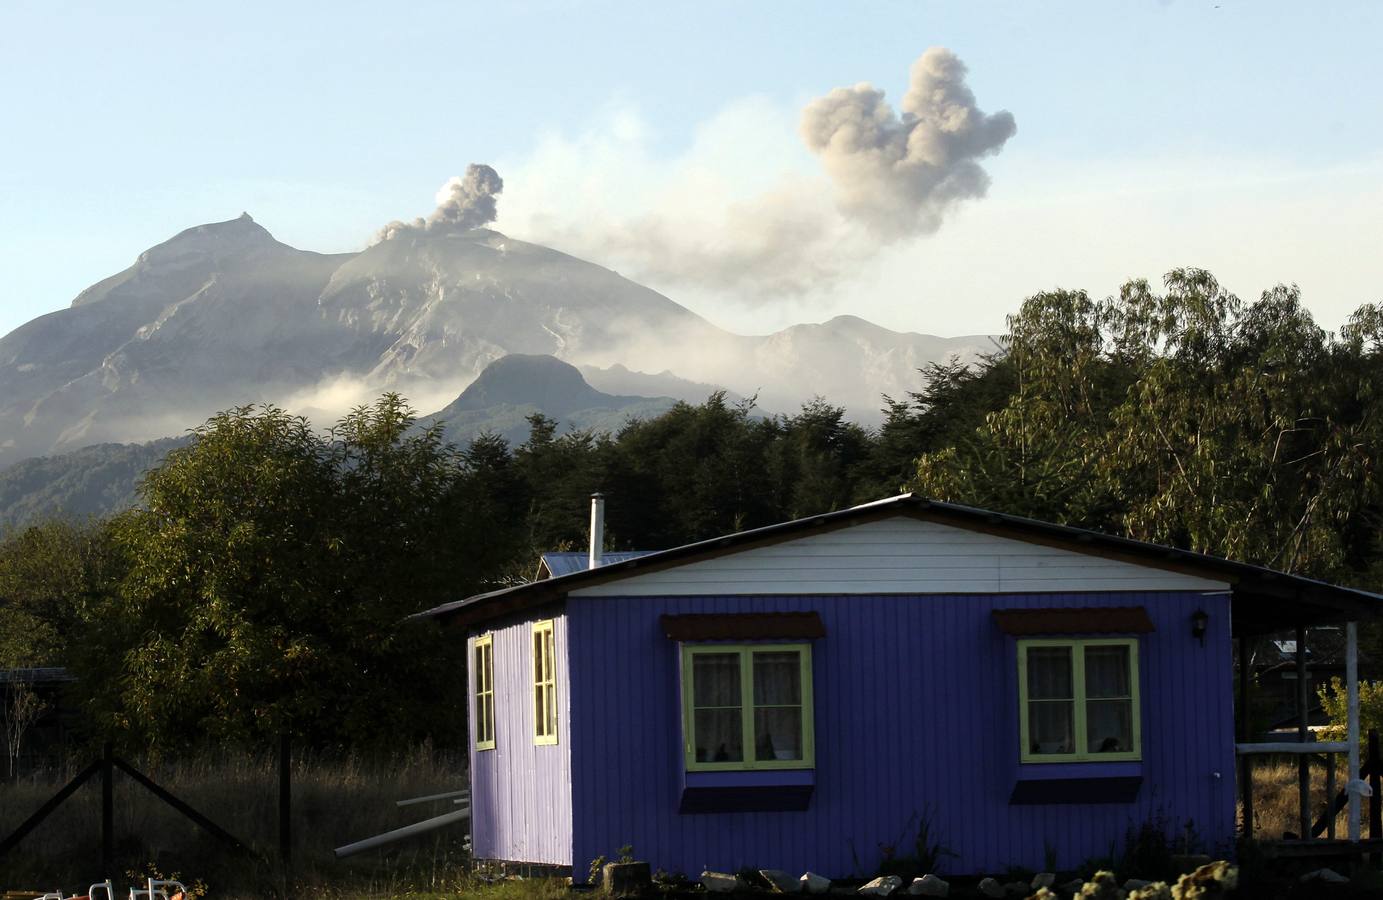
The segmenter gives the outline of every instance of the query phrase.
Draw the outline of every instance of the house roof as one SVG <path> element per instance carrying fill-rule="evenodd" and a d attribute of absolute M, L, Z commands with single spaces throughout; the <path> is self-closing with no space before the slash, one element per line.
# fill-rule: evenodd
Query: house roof
<path fill-rule="evenodd" d="M 541 580 L 551 577 L 560 577 L 588 569 L 589 557 L 588 552 L 546 552 L 541 555 L 539 569 L 535 580 Z M 600 565 L 609 565 L 621 563 L 653 553 L 655 551 L 607 551 L 602 554 Z"/>
<path fill-rule="evenodd" d="M 47 683 L 63 683 L 76 681 L 75 677 L 70 674 L 66 668 L 60 667 L 41 667 L 35 668 L 0 669 L 0 683 L 22 683 L 26 684 Z"/>
<path fill-rule="evenodd" d="M 745 531 L 572 572 L 447 603 L 414 615 L 414 619 L 437 619 L 447 624 L 464 625 L 487 621 L 563 600 L 568 592 L 742 550 L 899 515 L 1004 537 L 1224 581 L 1231 585 L 1234 634 L 1263 634 L 1302 624 L 1313 625 L 1383 616 L 1383 595 L 1280 572 L 1259 566 L 1078 528 L 929 499 L 909 493 L 841 510 Z"/>

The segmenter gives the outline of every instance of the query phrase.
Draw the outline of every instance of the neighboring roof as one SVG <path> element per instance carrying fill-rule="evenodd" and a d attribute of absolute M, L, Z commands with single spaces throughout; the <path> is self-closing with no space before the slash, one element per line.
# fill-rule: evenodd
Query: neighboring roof
<path fill-rule="evenodd" d="M 535 580 L 541 580 L 551 577 L 560 577 L 583 571 L 588 570 L 589 556 L 588 552 L 546 552 L 541 555 L 539 567 Z M 602 553 L 601 566 L 623 563 L 636 558 L 649 555 L 656 551 L 611 551 Z"/>
<path fill-rule="evenodd" d="M 1234 634 L 1268 633 L 1301 623 L 1310 625 L 1383 616 L 1383 595 L 1334 585 L 1249 564 L 1082 529 L 904 494 L 888 499 L 703 541 L 509 588 L 473 596 L 417 614 L 411 618 L 435 618 L 454 625 L 481 622 L 562 600 L 568 592 L 724 554 L 898 515 L 1152 567 L 1198 575 L 1232 584 Z"/>
<path fill-rule="evenodd" d="M 60 667 L 42 667 L 38 668 L 0 669 L 0 683 L 24 683 L 28 684 L 45 683 L 62 683 L 76 681 L 75 677 L 70 674 L 66 668 Z"/>

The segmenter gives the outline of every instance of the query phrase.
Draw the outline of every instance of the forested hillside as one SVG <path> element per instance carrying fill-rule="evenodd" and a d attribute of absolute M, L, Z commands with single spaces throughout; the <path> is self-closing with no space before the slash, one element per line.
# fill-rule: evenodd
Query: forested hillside
<path fill-rule="evenodd" d="M 1003 351 L 975 367 L 933 366 L 919 373 L 916 393 L 886 400 L 886 422 L 876 431 L 853 425 L 827 399 L 809 403 L 793 416 L 761 417 L 717 394 L 605 435 L 560 431 L 552 420 L 535 415 L 521 444 L 487 434 L 462 447 L 447 444 L 436 427 L 419 430 L 405 400 L 392 394 L 344 419 L 328 437 L 274 407 L 232 409 L 209 421 L 146 479 L 137 509 L 87 526 L 49 525 L 11 534 L 0 554 L 0 665 L 67 664 L 80 673 L 82 701 L 95 728 L 128 740 L 171 727 L 232 739 L 258 739 L 287 728 L 325 746 L 361 746 L 428 736 L 445 743 L 458 740 L 459 717 L 428 714 L 438 704 L 458 705 L 460 643 L 425 626 L 400 624 L 410 612 L 528 577 L 541 550 L 584 547 L 589 493 L 607 495 L 608 549 L 657 549 L 867 501 L 908 488 L 941 499 L 1084 526 L 1374 589 L 1383 586 L 1383 481 L 1376 466 L 1383 440 L 1383 310 L 1365 305 L 1333 334 L 1312 321 L 1294 288 L 1277 287 L 1248 304 L 1226 293 L 1207 272 L 1178 269 L 1158 288 L 1137 280 L 1104 302 L 1066 290 L 1034 295 L 1012 316 Z"/>

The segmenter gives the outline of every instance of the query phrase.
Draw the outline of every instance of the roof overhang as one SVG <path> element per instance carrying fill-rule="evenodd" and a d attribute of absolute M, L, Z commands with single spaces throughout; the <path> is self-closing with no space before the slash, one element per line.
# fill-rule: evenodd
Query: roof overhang
<path fill-rule="evenodd" d="M 902 515 L 944 525 L 1224 582 L 1230 586 L 1234 634 L 1262 634 L 1293 627 L 1355 621 L 1383 615 L 1383 595 L 1341 586 L 1203 554 L 1072 527 L 903 494 L 893 498 L 694 543 L 616 563 L 465 598 L 413 615 L 411 619 L 435 619 L 447 625 L 465 626 L 493 620 L 564 600 L 569 592 L 750 549 Z"/>

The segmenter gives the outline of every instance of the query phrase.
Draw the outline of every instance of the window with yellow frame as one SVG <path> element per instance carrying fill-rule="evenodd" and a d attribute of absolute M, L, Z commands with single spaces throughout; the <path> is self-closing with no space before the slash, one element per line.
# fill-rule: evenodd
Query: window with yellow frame
<path fill-rule="evenodd" d="M 811 650 L 808 644 L 765 643 L 747 645 L 713 644 L 682 646 L 682 692 L 685 763 L 687 771 L 811 768 L 814 764 L 814 730 L 812 700 Z"/>
<path fill-rule="evenodd" d="M 1022 763 L 1141 760 L 1138 647 L 1136 638 L 1102 638 L 1098 639 L 1025 639 L 1017 641 Z"/>
<path fill-rule="evenodd" d="M 475 749 L 480 750 L 490 750 L 495 748 L 493 652 L 493 636 L 488 633 L 477 638 L 474 644 L 473 661 L 475 727 Z"/>
<path fill-rule="evenodd" d="M 555 661 L 554 623 L 551 619 L 534 623 L 532 631 L 533 663 L 534 744 L 558 744 L 557 721 L 556 669 Z"/>

